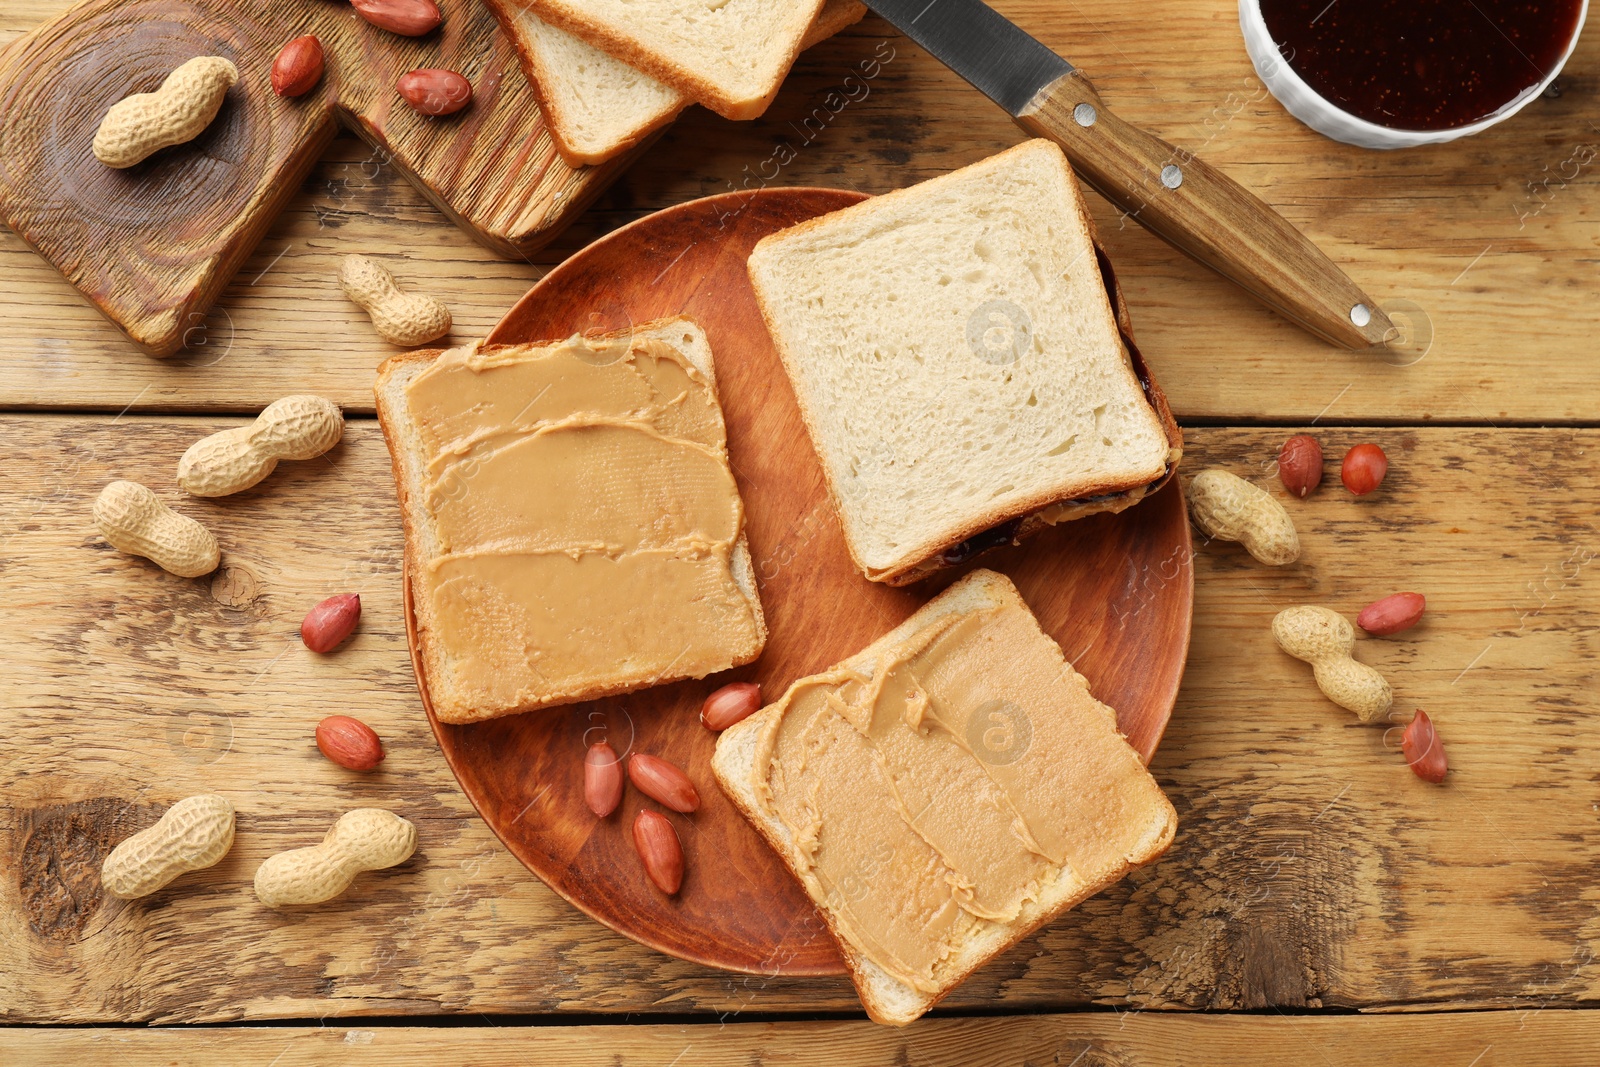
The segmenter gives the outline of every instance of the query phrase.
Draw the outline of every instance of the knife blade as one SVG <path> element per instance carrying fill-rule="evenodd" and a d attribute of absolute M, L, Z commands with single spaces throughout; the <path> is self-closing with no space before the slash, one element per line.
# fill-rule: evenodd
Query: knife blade
<path fill-rule="evenodd" d="M 1349 349 L 1382 344 L 1396 332 L 1382 309 L 1303 233 L 1244 187 L 1194 156 L 1112 114 L 1082 71 L 979 0 L 865 0 L 869 7 L 1010 113 L 1020 127 L 1061 145 L 1078 176 L 1127 214 L 1172 245 L 1242 287 L 1254 297 L 1322 339 Z"/>

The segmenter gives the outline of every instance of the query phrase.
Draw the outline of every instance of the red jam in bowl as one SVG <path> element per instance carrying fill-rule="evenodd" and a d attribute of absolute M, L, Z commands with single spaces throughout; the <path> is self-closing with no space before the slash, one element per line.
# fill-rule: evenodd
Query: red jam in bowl
<path fill-rule="evenodd" d="M 1540 84 L 1561 61 L 1577 30 L 1583 0 L 1259 0 L 1264 23 L 1288 64 L 1317 94 L 1350 114 L 1385 127 L 1404 130 L 1456 129 L 1490 117 Z"/>

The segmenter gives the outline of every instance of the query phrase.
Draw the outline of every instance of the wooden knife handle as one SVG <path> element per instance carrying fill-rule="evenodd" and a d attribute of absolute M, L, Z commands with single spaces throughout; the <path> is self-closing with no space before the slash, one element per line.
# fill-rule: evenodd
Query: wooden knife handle
<path fill-rule="evenodd" d="M 1238 284 L 1262 302 L 1331 343 L 1354 350 L 1383 343 L 1394 329 L 1388 317 L 1320 249 L 1273 209 L 1236 182 L 1190 154 L 1118 118 L 1107 109 L 1084 74 L 1074 70 L 1044 88 L 1016 120 L 1025 130 L 1061 144 L 1079 177 L 1140 223 L 1180 250 Z"/>

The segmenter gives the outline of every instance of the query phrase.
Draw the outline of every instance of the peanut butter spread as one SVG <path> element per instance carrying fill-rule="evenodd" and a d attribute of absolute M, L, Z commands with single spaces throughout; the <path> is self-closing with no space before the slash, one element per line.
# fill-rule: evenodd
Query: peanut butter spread
<path fill-rule="evenodd" d="M 562 347 L 447 351 L 405 387 L 425 464 L 423 499 L 431 542 L 419 575 L 419 622 L 441 648 L 454 685 L 484 709 L 528 708 L 711 673 L 755 658 L 763 639 L 752 599 L 735 580 L 735 555 L 743 524 L 742 503 L 728 463 L 723 419 L 711 384 L 674 346 L 652 338 L 600 349 L 576 340 Z"/>
<path fill-rule="evenodd" d="M 754 762 L 756 799 L 790 831 L 806 888 L 830 911 L 836 935 L 900 982 L 929 993 L 945 988 L 947 969 L 967 943 L 1027 917 L 1029 905 L 1062 901 L 1118 876 L 1150 825 L 1151 803 L 1167 804 L 1134 752 L 1116 731 L 1114 712 L 1097 701 L 1019 599 L 978 610 L 943 614 L 861 668 L 843 667 L 794 683 L 761 734 Z"/>

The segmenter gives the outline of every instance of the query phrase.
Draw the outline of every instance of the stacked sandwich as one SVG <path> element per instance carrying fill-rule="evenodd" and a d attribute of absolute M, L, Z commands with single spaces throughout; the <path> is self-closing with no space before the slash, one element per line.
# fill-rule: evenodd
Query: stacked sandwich
<path fill-rule="evenodd" d="M 1140 379 L 1110 301 L 1090 219 L 1066 158 L 1055 144 L 1039 138 L 941 177 L 797 225 L 761 240 L 749 259 L 749 271 L 761 309 L 798 399 L 857 565 L 868 579 L 901 585 L 964 562 L 987 547 L 1019 540 L 1060 521 L 1130 507 L 1171 477 L 1181 452 L 1181 435 L 1154 380 Z"/>
<path fill-rule="evenodd" d="M 867 9 L 857 0 L 489 0 L 513 40 L 537 93 L 558 152 L 572 165 L 601 163 L 631 148 L 694 102 L 730 119 L 753 119 L 765 111 L 799 52 L 860 20 Z"/>

